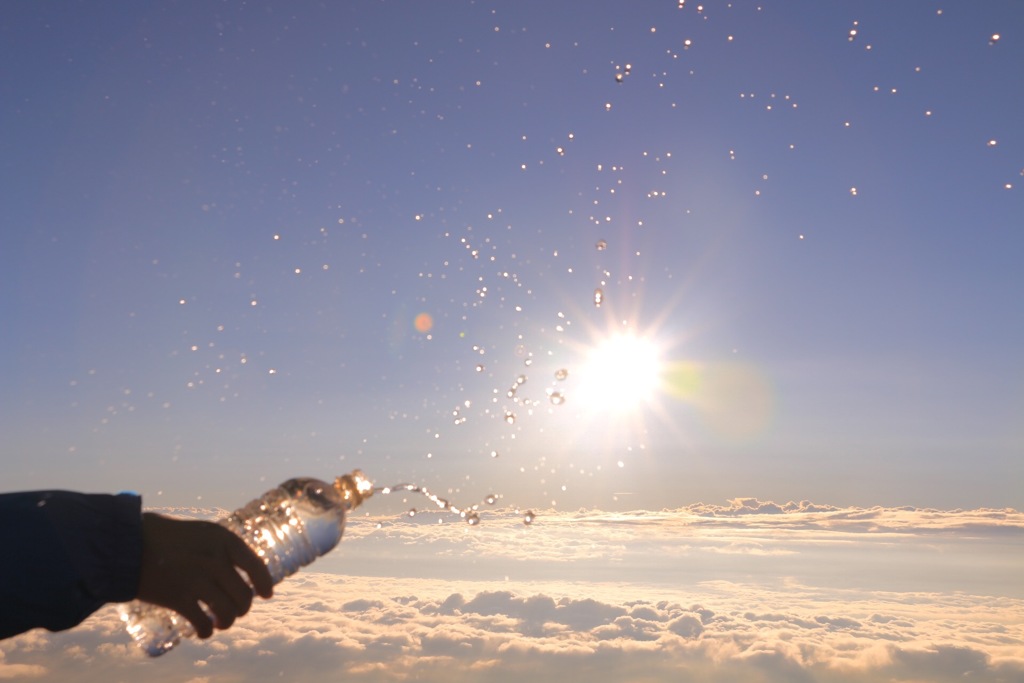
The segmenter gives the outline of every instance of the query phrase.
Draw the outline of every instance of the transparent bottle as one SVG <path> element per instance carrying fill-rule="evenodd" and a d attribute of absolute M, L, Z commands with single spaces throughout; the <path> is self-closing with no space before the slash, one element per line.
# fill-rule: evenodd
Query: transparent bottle
<path fill-rule="evenodd" d="M 334 548 L 341 539 L 347 514 L 373 493 L 373 486 L 358 469 L 349 474 L 339 477 L 331 484 L 312 478 L 291 479 L 234 512 L 220 523 L 241 537 L 266 564 L 275 584 Z M 190 622 L 175 611 L 137 600 L 120 606 L 121 619 L 133 640 L 150 656 L 159 656 L 176 646 L 182 638 L 194 636 L 194 630 Z"/>

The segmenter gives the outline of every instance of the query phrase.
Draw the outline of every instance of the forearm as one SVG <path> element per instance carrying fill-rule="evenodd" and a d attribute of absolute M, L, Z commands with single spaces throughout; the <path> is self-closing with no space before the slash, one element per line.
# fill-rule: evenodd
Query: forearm
<path fill-rule="evenodd" d="M 131 600 L 137 593 L 142 551 L 140 500 L 137 496 L 85 494 L 62 491 L 38 491 L 0 495 L 0 545 L 4 556 L 0 566 L 0 639 L 40 626 L 55 631 L 73 627 L 105 603 Z"/>

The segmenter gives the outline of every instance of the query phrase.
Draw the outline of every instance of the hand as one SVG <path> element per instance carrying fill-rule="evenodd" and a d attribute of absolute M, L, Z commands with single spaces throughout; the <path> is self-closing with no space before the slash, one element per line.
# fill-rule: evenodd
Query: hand
<path fill-rule="evenodd" d="M 226 528 L 211 522 L 178 520 L 151 513 L 143 513 L 143 554 L 138 599 L 177 611 L 191 622 L 199 638 L 206 638 L 213 634 L 213 628 L 225 629 L 231 626 L 237 617 L 245 614 L 250 608 L 254 591 L 263 598 L 271 598 L 273 582 L 266 565 L 240 538 Z M 215 624 L 199 603 L 205 604 L 215 618 Z M 237 569 L 244 571 L 249 580 L 245 581 Z"/>

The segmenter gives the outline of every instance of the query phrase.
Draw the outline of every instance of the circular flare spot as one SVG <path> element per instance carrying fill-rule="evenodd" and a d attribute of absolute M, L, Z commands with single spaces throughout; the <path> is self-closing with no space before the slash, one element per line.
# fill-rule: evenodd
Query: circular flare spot
<path fill-rule="evenodd" d="M 424 312 L 417 315 L 414 320 L 414 326 L 417 332 L 426 333 L 430 331 L 433 326 L 433 321 L 432 316 L 428 313 Z"/>

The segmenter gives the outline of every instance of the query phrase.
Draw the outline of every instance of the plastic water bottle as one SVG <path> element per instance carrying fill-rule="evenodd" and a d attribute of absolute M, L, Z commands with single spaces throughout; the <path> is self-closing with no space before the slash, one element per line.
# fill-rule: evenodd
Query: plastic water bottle
<path fill-rule="evenodd" d="M 349 474 L 339 477 L 331 484 L 312 478 L 291 479 L 234 512 L 220 523 L 241 537 L 266 563 L 275 584 L 334 548 L 341 539 L 347 514 L 373 493 L 373 486 L 358 469 Z M 194 630 L 190 622 L 175 611 L 137 600 L 121 606 L 121 618 L 129 635 L 150 656 L 159 656 L 176 646 L 182 638 L 194 636 Z"/>

